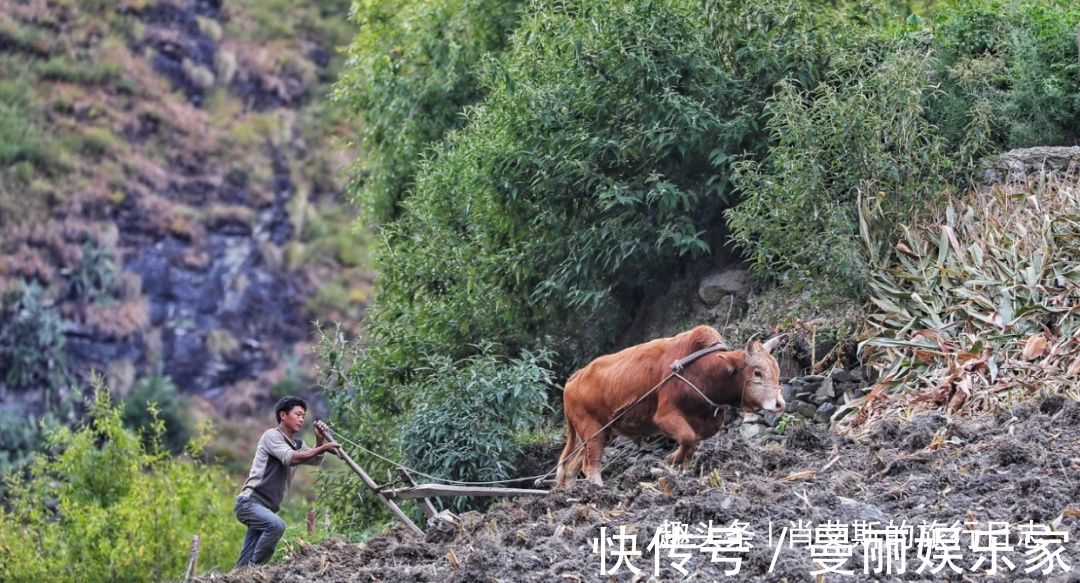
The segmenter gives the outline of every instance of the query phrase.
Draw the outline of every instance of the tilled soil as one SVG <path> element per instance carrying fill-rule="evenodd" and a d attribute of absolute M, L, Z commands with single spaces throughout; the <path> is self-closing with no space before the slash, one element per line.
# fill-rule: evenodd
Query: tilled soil
<path fill-rule="evenodd" d="M 626 581 L 1035 581 L 1080 582 L 1080 430 L 1080 404 L 1057 396 L 1036 404 L 1021 405 L 992 417 L 956 420 L 931 412 L 907 422 L 887 421 L 859 440 L 829 435 L 817 425 L 791 428 L 781 444 L 749 441 L 731 429 L 703 443 L 690 470 L 678 471 L 659 461 L 665 451 L 635 450 L 629 457 L 608 466 L 602 488 L 580 481 L 574 487 L 542 497 L 520 497 L 479 512 L 429 523 L 424 541 L 399 526 L 359 546 L 335 540 L 302 549 L 282 564 L 229 574 L 205 575 L 201 581 L 355 582 Z M 893 562 L 875 573 L 878 545 L 887 534 L 900 538 L 903 524 L 911 527 L 912 544 L 893 544 Z M 667 532 L 681 528 L 689 535 L 668 539 L 658 555 L 648 546 L 667 523 Z M 623 562 L 610 572 L 632 541 L 643 555 L 628 557 L 637 574 Z M 606 536 L 602 555 L 594 548 L 603 528 Z M 1051 554 L 1040 554 L 1034 545 L 1039 540 Z M 711 541 L 705 536 L 709 522 L 716 530 Z M 848 573 L 813 574 L 827 568 Z M 738 574 L 725 575 L 738 564 Z"/>

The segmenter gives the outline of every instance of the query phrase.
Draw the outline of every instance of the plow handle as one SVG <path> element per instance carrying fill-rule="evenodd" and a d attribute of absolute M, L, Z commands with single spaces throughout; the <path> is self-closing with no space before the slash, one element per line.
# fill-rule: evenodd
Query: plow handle
<path fill-rule="evenodd" d="M 333 439 L 325 422 L 318 420 L 313 423 L 313 427 L 316 433 L 316 437 L 328 440 L 333 440 Z M 340 446 L 334 449 L 335 455 L 342 459 L 345 459 L 345 455 L 343 450 Z"/>

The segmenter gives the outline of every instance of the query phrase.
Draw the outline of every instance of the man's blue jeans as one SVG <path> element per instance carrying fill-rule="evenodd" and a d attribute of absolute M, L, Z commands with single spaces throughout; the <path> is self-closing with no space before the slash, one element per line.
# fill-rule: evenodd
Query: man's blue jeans
<path fill-rule="evenodd" d="M 285 522 L 272 511 L 264 506 L 252 497 L 239 496 L 236 501 L 234 509 L 234 514 L 239 521 L 248 527 L 240 557 L 234 569 L 252 565 L 261 565 L 267 563 L 273 554 L 277 543 L 284 533 L 286 526 Z"/>

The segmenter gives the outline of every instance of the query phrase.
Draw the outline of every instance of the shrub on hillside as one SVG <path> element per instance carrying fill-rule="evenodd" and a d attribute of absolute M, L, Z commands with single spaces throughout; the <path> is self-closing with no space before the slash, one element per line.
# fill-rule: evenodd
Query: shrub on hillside
<path fill-rule="evenodd" d="M 983 132 L 980 154 L 1032 146 L 1075 145 L 1080 139 L 1080 61 L 1077 57 L 1077 26 L 1080 21 L 1080 4 L 1069 0 L 977 0 L 951 3 L 938 12 L 933 31 L 937 57 L 933 64 L 940 90 L 930 102 L 930 118 L 953 144 L 962 144 L 974 126 Z"/>
<path fill-rule="evenodd" d="M 0 409 L 0 427 L 4 427 L 0 434 L 0 500 L 6 496 L 6 485 L 3 481 L 21 472 L 24 468 L 44 446 L 43 426 L 45 434 L 58 424 L 55 417 L 47 414 L 41 419 L 36 419 L 31 415 L 17 414 L 7 409 Z"/>
<path fill-rule="evenodd" d="M 92 303 L 110 298 L 110 291 L 116 280 L 118 270 L 111 251 L 87 235 L 87 239 L 82 248 L 82 259 L 72 268 L 65 270 L 65 274 L 70 298 Z"/>
<path fill-rule="evenodd" d="M 519 358 L 507 359 L 483 352 L 493 349 L 490 345 L 478 347 L 482 354 L 455 362 L 447 357 L 432 356 L 423 380 L 407 386 L 392 386 L 379 379 L 363 376 L 365 368 L 355 366 L 359 345 L 344 339 L 339 333 L 324 335 L 320 371 L 335 425 L 347 433 L 339 435 L 364 448 L 421 471 L 444 479 L 464 481 L 488 481 L 508 478 L 523 435 L 545 424 L 553 381 L 548 353 L 525 353 Z M 363 496 L 356 502 L 361 486 L 352 475 L 342 475 L 320 474 L 319 503 L 331 511 L 337 525 L 345 531 L 360 532 L 386 519 L 386 509 L 372 496 Z M 384 476 L 396 467 L 349 444 L 350 454 L 373 476 Z M 459 508 L 470 501 L 458 500 Z"/>
<path fill-rule="evenodd" d="M 934 90 L 923 66 L 926 51 L 910 48 L 875 50 L 869 47 L 839 57 L 824 82 L 808 90 L 786 81 L 767 105 L 772 144 L 763 162 L 748 160 L 738 165 L 735 181 L 741 200 L 727 215 L 733 239 L 745 252 L 755 270 L 763 275 L 788 276 L 788 281 L 812 280 L 860 297 L 868 277 L 870 260 L 859 232 L 861 228 L 879 255 L 888 247 L 898 225 L 917 215 L 930 203 L 946 195 L 954 167 L 943 141 L 924 116 L 923 99 Z M 873 212 L 859 213 L 860 199 Z"/>
<path fill-rule="evenodd" d="M 60 315 L 39 285 L 22 281 L 17 291 L 6 295 L 0 307 L 0 319 L 4 324 L 0 329 L 0 370 L 5 371 L 4 381 L 9 391 L 31 389 L 44 391 L 47 402 L 52 402 L 67 382 L 67 357 L 64 351 L 65 339 Z"/>
<path fill-rule="evenodd" d="M 122 415 L 125 426 L 142 434 L 146 447 L 151 447 L 154 439 L 158 440 L 163 447 L 173 453 L 180 453 L 189 442 L 192 423 L 189 402 L 179 394 L 174 383 L 159 370 L 155 374 L 141 378 L 135 383 L 131 393 L 123 400 Z"/>
<path fill-rule="evenodd" d="M 47 436 L 51 455 L 38 454 L 26 476 L 11 477 L 6 504 L 0 508 L 0 579 L 11 581 L 144 581 L 174 579 L 183 574 L 192 535 L 202 536 L 201 567 L 225 571 L 232 566 L 244 532 L 231 516 L 230 486 L 222 472 L 192 459 L 173 457 L 156 447 L 145 448 L 137 435 L 123 426 L 120 409 L 112 403 L 106 390 L 99 386 L 89 412 L 89 423 L 78 429 L 58 428 Z M 188 453 L 196 457 L 207 438 L 203 435 L 189 443 Z M 159 421 L 154 430 L 159 439 L 164 429 Z"/>
<path fill-rule="evenodd" d="M 446 357 L 433 359 L 430 374 L 431 384 L 418 394 L 404 424 L 399 439 L 405 455 L 405 465 L 446 480 L 473 482 L 501 481 L 509 478 L 514 469 L 513 463 L 520 450 L 518 437 L 542 424 L 547 410 L 547 395 L 552 385 L 552 373 L 543 366 L 546 356 L 526 353 L 522 358 L 504 362 L 493 356 L 475 356 L 457 364 Z M 454 503 L 458 510 L 482 504 L 481 500 L 458 497 Z"/>

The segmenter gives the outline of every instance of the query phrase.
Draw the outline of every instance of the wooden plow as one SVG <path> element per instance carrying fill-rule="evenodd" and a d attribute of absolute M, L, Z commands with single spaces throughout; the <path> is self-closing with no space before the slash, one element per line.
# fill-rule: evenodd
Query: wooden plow
<path fill-rule="evenodd" d="M 483 487 L 466 485 L 448 485 L 432 483 L 417 484 L 405 468 L 397 467 L 399 479 L 382 486 L 378 485 L 342 448 L 337 451 L 339 456 L 385 506 L 414 533 L 424 538 L 425 534 L 397 505 L 398 500 L 417 500 L 426 518 L 430 519 L 439 513 L 428 498 L 443 496 L 474 496 L 478 497 L 493 496 L 547 495 L 549 490 Z M 328 439 L 332 438 L 324 422 L 317 422 L 320 429 Z M 396 487 L 400 484 L 404 487 Z"/>

